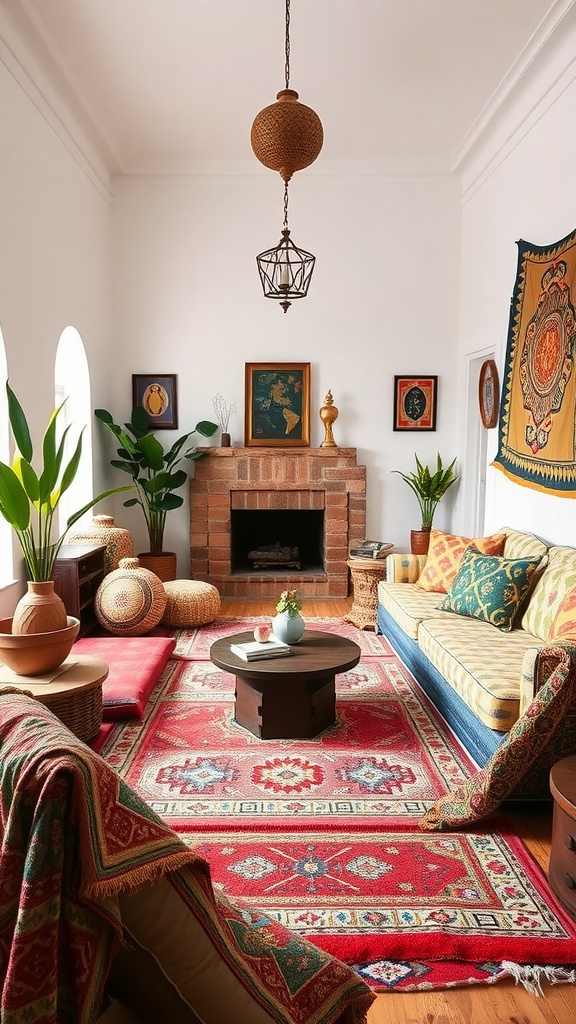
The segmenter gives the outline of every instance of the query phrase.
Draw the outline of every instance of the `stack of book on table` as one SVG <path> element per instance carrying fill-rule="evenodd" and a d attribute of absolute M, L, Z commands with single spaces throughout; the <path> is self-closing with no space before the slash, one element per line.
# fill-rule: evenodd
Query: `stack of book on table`
<path fill-rule="evenodd" d="M 231 652 L 246 661 L 253 661 L 265 658 L 272 658 L 287 655 L 291 653 L 290 646 L 271 635 L 269 639 L 263 642 L 253 641 L 230 645 Z"/>
<path fill-rule="evenodd" d="M 366 559 L 379 558 L 384 558 L 389 553 L 393 546 L 391 543 L 378 541 L 365 540 L 357 547 L 351 548 L 349 553 L 351 558 L 362 558 Z"/>

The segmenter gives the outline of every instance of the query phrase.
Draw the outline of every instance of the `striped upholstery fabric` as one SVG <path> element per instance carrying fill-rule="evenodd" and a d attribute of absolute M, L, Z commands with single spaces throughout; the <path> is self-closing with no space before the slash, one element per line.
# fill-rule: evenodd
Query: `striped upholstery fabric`
<path fill-rule="evenodd" d="M 548 550 L 548 562 L 544 572 L 536 584 L 526 611 L 522 619 L 522 627 L 542 640 L 549 639 L 556 616 L 568 592 L 576 587 L 576 548 L 554 546 Z"/>
<path fill-rule="evenodd" d="M 532 534 L 528 533 L 520 532 L 504 527 L 497 532 L 506 534 L 506 540 L 503 553 L 504 557 L 509 558 L 524 558 L 543 557 L 547 554 L 548 546 L 541 540 Z"/>
<path fill-rule="evenodd" d="M 392 583 L 415 583 L 419 577 L 426 563 L 427 555 L 401 554 L 392 554 L 387 556 L 386 563 L 386 579 Z"/>
<path fill-rule="evenodd" d="M 428 619 L 419 625 L 418 642 L 422 651 L 482 722 L 493 730 L 508 731 L 519 717 L 522 661 L 526 650 L 544 645 L 520 628 L 507 633 L 496 629 L 490 624 L 445 613 L 442 618 L 439 613 L 435 618 Z"/>
<path fill-rule="evenodd" d="M 437 611 L 437 606 L 443 595 L 421 591 L 414 584 L 398 583 L 391 583 L 382 580 L 378 585 L 378 598 L 380 603 L 391 615 L 409 637 L 413 640 L 417 639 L 419 625 L 422 620 L 435 615 L 444 616 L 452 614 Z"/>

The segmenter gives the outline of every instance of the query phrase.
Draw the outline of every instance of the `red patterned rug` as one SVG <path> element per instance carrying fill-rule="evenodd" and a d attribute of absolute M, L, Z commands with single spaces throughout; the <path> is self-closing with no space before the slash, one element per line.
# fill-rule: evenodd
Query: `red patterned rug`
<path fill-rule="evenodd" d="M 357 968 L 374 988 L 426 988 L 493 980 L 516 970 L 515 964 L 567 966 L 576 962 L 576 925 L 557 904 L 540 869 L 503 819 L 461 832 L 429 834 L 418 831 L 418 821 L 438 796 L 466 779 L 475 769 L 417 684 L 384 639 L 337 620 L 314 619 L 314 627 L 348 636 L 360 644 L 363 658 L 354 670 L 337 677 L 337 722 L 314 740 L 259 740 L 234 722 L 234 678 L 209 662 L 209 646 L 218 638 L 249 628 L 260 620 L 221 619 L 202 630 L 181 630 L 175 654 L 149 700 L 143 721 L 116 725 L 100 753 L 190 845 L 209 860 L 214 881 L 227 895 L 256 907 Z"/>

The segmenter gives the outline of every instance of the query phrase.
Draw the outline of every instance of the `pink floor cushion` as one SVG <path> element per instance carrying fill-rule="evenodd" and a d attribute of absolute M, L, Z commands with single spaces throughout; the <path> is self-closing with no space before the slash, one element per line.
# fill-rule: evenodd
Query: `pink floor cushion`
<path fill-rule="evenodd" d="M 84 637 L 74 644 L 71 653 L 85 654 L 100 658 L 109 665 L 109 674 L 103 685 L 103 717 L 105 721 L 141 717 L 152 689 L 158 680 L 176 645 L 174 637 L 155 637 Z"/>

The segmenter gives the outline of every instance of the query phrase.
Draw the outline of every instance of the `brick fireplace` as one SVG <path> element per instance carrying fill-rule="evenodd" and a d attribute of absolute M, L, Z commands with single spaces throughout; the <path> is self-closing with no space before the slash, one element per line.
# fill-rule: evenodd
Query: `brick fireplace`
<path fill-rule="evenodd" d="M 215 585 L 224 597 L 275 597 L 284 589 L 297 588 L 304 598 L 342 598 L 348 594 L 348 549 L 364 538 L 366 518 L 366 468 L 357 464 L 356 449 L 344 448 L 207 448 L 207 457 L 195 463 L 195 476 L 190 482 L 190 514 L 191 574 L 193 578 L 207 581 Z M 232 511 L 251 509 L 265 511 L 323 510 L 323 567 L 312 571 L 270 568 L 257 570 L 232 571 Z"/>

